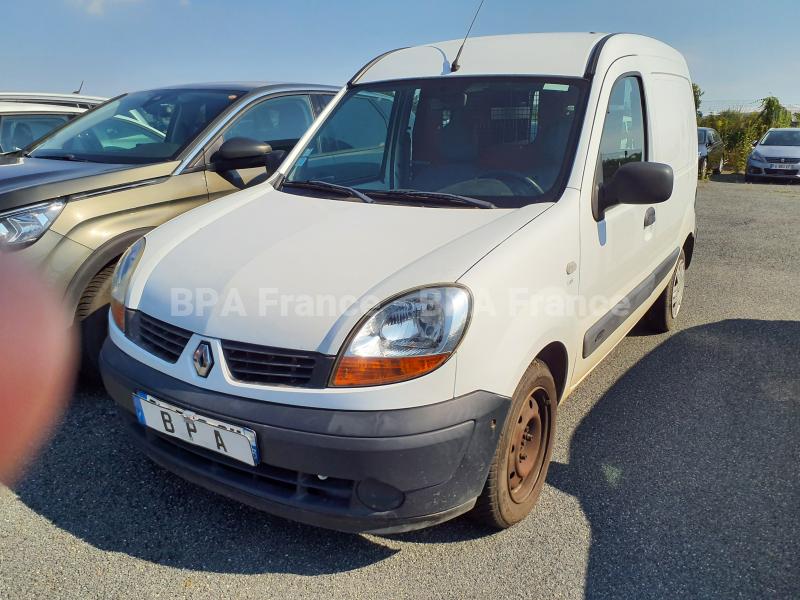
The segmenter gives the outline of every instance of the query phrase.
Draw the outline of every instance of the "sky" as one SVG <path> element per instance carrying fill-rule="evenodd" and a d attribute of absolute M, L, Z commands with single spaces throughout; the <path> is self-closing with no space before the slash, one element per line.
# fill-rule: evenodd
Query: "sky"
<path fill-rule="evenodd" d="M 2 3 L 3 58 L 0 64 L 0 91 L 72 91 L 85 79 L 84 93 L 109 96 L 128 91 L 189 82 L 248 80 L 297 81 L 343 85 L 368 60 L 389 49 L 463 37 L 479 0 L 172 0 L 23 0 Z M 732 107 L 757 108 L 759 98 L 773 94 L 800 112 L 800 79 L 797 65 L 800 58 L 800 10 L 796 0 L 775 0 L 762 4 L 736 0 L 702 3 L 684 0 L 486 0 L 472 35 L 549 31 L 620 31 L 646 34 L 671 44 L 686 56 L 694 81 L 704 89 L 703 111 Z"/>

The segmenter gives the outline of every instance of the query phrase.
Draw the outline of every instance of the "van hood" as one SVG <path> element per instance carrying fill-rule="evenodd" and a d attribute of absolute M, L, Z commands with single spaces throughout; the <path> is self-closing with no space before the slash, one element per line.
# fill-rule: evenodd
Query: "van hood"
<path fill-rule="evenodd" d="M 172 162 L 153 165 L 125 165 L 23 157 L 12 155 L 0 156 L 0 212 L 57 198 L 112 188 L 167 175 L 174 170 L 176 163 Z"/>
<path fill-rule="evenodd" d="M 454 282 L 501 241 L 552 205 L 543 203 L 516 210 L 495 209 L 431 208 L 407 205 L 371 204 L 287 194 L 265 185 L 211 203 L 183 215 L 148 234 L 145 251 L 131 285 L 128 306 L 195 333 L 221 339 L 334 354 L 358 319 L 373 305 L 414 287 Z"/>

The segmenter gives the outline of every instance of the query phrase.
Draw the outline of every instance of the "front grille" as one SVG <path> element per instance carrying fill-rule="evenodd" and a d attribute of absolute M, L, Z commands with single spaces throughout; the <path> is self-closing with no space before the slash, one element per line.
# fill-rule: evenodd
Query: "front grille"
<path fill-rule="evenodd" d="M 289 350 L 224 340 L 221 342 L 225 360 L 232 376 L 240 382 L 270 385 L 281 385 L 297 387 L 322 388 L 326 386 L 335 357 L 318 353 Z"/>
<path fill-rule="evenodd" d="M 800 158 L 780 157 L 765 157 L 765 161 L 769 163 L 776 163 L 795 164 L 800 163 Z"/>
<path fill-rule="evenodd" d="M 139 426 L 138 421 L 131 420 L 130 424 L 133 432 L 138 436 L 142 436 L 149 444 L 179 459 L 183 462 L 188 462 L 228 484 L 261 497 L 283 502 L 300 503 L 309 507 L 329 509 L 348 509 L 351 505 L 355 484 L 353 480 L 330 477 L 321 478 L 314 474 L 310 474 L 261 463 L 253 467 L 202 448 Z"/>
<path fill-rule="evenodd" d="M 798 176 L 798 170 L 774 169 L 768 168 L 764 170 L 767 175 L 773 175 L 794 176 Z"/>
<path fill-rule="evenodd" d="M 126 316 L 126 336 L 138 345 L 167 362 L 175 363 L 179 358 L 192 335 L 191 332 L 177 327 L 156 319 L 138 311 L 128 310 Z"/>

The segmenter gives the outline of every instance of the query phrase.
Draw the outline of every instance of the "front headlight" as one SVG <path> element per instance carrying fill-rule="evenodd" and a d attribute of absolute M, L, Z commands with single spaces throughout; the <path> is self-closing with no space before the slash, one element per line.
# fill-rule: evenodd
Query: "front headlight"
<path fill-rule="evenodd" d="M 757 151 L 753 151 L 750 156 L 750 160 L 758 162 L 765 163 L 766 161 L 764 157 L 758 152 Z"/>
<path fill-rule="evenodd" d="M 56 200 L 15 210 L 0 215 L 0 248 L 11 249 L 18 249 L 36 242 L 49 228 L 64 208 L 65 204 L 64 200 Z"/>
<path fill-rule="evenodd" d="M 145 247 L 145 238 L 141 238 L 129 247 L 119 260 L 112 276 L 111 287 L 111 313 L 115 323 L 123 332 L 125 328 L 124 318 L 125 316 L 125 302 L 131 278 L 143 254 Z"/>
<path fill-rule="evenodd" d="M 331 385 L 337 387 L 348 387 L 381 385 L 413 379 L 430 372 L 444 364 L 452 354 L 463 336 L 471 315 L 471 296 L 466 289 L 454 286 L 423 288 L 393 299 L 366 316 L 354 330 L 346 343 L 334 369 Z"/>

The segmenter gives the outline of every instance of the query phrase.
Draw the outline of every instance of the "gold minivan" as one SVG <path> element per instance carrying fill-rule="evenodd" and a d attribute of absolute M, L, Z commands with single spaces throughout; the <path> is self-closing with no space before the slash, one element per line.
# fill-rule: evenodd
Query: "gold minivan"
<path fill-rule="evenodd" d="M 49 280 L 63 292 L 66 304 L 81 328 L 84 365 L 94 366 L 107 330 L 110 278 L 117 260 L 130 245 L 148 231 L 191 208 L 268 178 L 337 91 L 334 87 L 299 84 L 229 83 L 179 86 L 124 94 L 78 117 L 28 148 L 0 156 L 0 249 L 13 252 L 38 267 Z"/>

